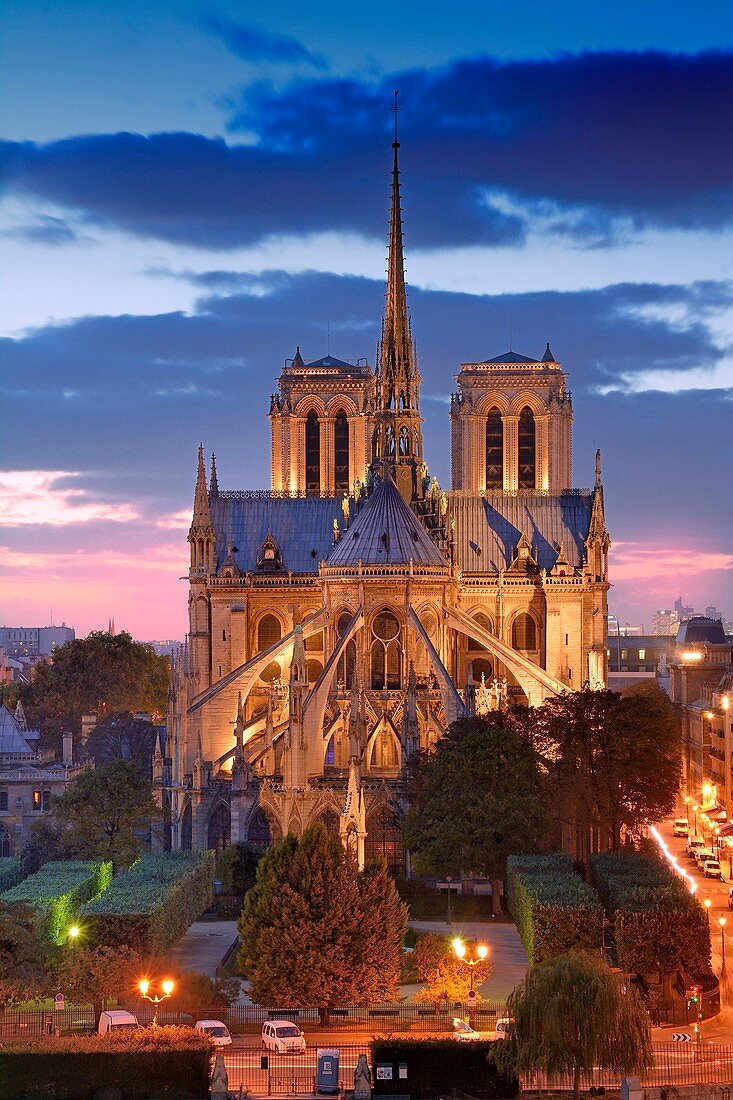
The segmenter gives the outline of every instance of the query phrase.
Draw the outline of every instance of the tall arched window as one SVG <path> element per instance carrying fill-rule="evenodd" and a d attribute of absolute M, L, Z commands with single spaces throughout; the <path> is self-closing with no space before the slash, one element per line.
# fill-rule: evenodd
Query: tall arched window
<path fill-rule="evenodd" d="M 370 864 L 385 861 L 388 869 L 392 874 L 404 874 L 404 853 L 402 843 L 402 833 L 400 819 L 391 807 L 382 807 L 367 821 L 367 834 L 365 840 L 365 863 Z"/>
<path fill-rule="evenodd" d="M 318 495 L 320 491 L 320 426 L 316 410 L 311 410 L 306 419 L 305 432 L 305 470 L 306 492 L 310 495 Z"/>
<path fill-rule="evenodd" d="M 221 801 L 212 813 L 208 826 L 207 848 L 220 854 L 230 842 L 231 836 L 231 818 L 229 808 Z"/>
<path fill-rule="evenodd" d="M 498 409 L 492 408 L 488 414 L 486 422 L 486 489 L 503 489 L 503 423 L 501 415 Z"/>
<path fill-rule="evenodd" d="M 373 690 L 395 690 L 401 688 L 401 658 L 400 623 L 390 611 L 382 611 L 375 618 L 372 624 L 371 663 L 371 686 Z"/>
<path fill-rule="evenodd" d="M 536 449 L 535 422 L 532 410 L 526 406 L 520 411 L 518 430 L 518 483 L 520 489 L 534 489 L 536 474 Z"/>
<path fill-rule="evenodd" d="M 349 490 L 349 430 L 347 416 L 342 409 L 336 415 L 334 427 L 334 483 L 336 493 L 342 493 Z"/>
<path fill-rule="evenodd" d="M 356 647 L 354 639 L 348 642 L 344 652 L 339 659 L 336 678 L 337 682 L 342 682 L 347 690 L 351 690 L 356 664 Z M 344 636 L 352 617 L 351 611 L 345 611 L 340 614 L 337 623 L 337 631 L 340 638 Z"/>
<path fill-rule="evenodd" d="M 273 615 L 267 614 L 258 622 L 257 639 L 258 652 L 262 652 L 280 640 L 282 636 L 280 621 Z M 281 668 L 278 661 L 271 661 L 260 675 L 261 679 L 267 682 L 277 679 L 281 674 Z"/>
<path fill-rule="evenodd" d="M 522 613 L 515 618 L 512 627 L 512 645 L 515 650 L 537 650 L 537 633 L 535 621 L 528 613 Z"/>

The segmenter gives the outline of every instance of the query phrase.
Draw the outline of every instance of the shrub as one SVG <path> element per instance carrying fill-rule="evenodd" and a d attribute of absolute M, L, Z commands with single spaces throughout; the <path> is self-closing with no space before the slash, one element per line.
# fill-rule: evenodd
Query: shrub
<path fill-rule="evenodd" d="M 451 1039 L 407 1039 L 403 1040 L 376 1040 L 372 1042 L 373 1086 L 375 1096 L 407 1094 L 420 1100 L 441 1095 L 447 1090 L 457 1090 L 478 1098 L 516 1097 L 518 1090 L 517 1080 L 500 1072 L 490 1056 L 494 1045 L 488 1042 L 457 1043 Z M 391 1067 L 391 1079 L 380 1079 L 377 1075 L 379 1066 Z M 406 1077 L 399 1077 L 399 1066 L 406 1066 Z"/>
<path fill-rule="evenodd" d="M 19 883 L 24 878 L 24 868 L 23 861 L 18 857 L 12 857 L 10 858 L 0 858 L 0 894 L 4 893 Z"/>
<path fill-rule="evenodd" d="M 2 894 L 1 900 L 9 904 L 19 902 L 31 906 L 40 916 L 44 933 L 52 943 L 61 944 L 66 937 L 69 928 L 83 904 L 106 891 L 112 878 L 112 866 L 111 861 L 54 861 L 44 864 L 37 872 Z"/>
<path fill-rule="evenodd" d="M 554 853 L 549 856 L 523 857 L 510 857 L 507 867 L 507 895 L 511 911 L 531 962 L 536 963 L 563 953 L 573 948 L 594 950 L 602 946 L 602 910 L 598 899 L 592 890 L 572 869 L 572 863 L 567 853 Z"/>
<path fill-rule="evenodd" d="M 0 1042 L 0 1100 L 26 1100 L 41 1096 L 48 1100 L 93 1100 L 105 1090 L 126 1100 L 143 1100 L 152 1096 L 164 1095 L 172 1100 L 193 1100 L 208 1095 L 209 1062 L 211 1047 L 208 1039 L 191 1029 L 161 1027 L 116 1035 L 57 1038 L 36 1038 Z"/>
<path fill-rule="evenodd" d="M 90 935 L 97 942 L 111 945 L 126 944 L 140 955 L 163 955 L 185 932 L 189 926 L 211 904 L 213 897 L 214 853 L 181 851 L 142 855 L 130 869 L 116 875 L 109 889 L 103 896 L 83 907 L 81 914 Z"/>

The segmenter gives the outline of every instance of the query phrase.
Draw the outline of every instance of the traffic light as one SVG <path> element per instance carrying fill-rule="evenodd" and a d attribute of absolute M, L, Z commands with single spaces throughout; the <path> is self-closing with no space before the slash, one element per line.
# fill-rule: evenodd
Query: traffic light
<path fill-rule="evenodd" d="M 697 1004 L 699 1001 L 699 987 L 693 986 L 690 991 L 689 1000 L 691 1004 Z"/>

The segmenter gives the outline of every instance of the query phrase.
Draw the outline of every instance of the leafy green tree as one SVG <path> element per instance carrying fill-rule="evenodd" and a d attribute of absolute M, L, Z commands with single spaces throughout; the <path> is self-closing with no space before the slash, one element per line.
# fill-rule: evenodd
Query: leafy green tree
<path fill-rule="evenodd" d="M 195 1019 L 210 1018 L 212 1014 L 225 1012 L 236 997 L 239 989 L 239 979 L 230 979 L 223 981 L 216 981 L 202 973 L 186 973 L 176 979 L 175 988 L 170 1003 L 172 1008 L 191 1014 Z"/>
<path fill-rule="evenodd" d="M 493 912 L 500 913 L 500 888 L 508 855 L 535 851 L 543 844 L 551 824 L 545 801 L 543 781 L 532 744 L 520 734 L 511 716 L 498 712 L 487 718 L 462 719 L 452 725 L 430 755 L 424 754 L 409 775 L 410 810 L 404 821 L 404 841 L 415 857 L 414 866 L 419 873 L 456 875 L 462 872 L 485 875 L 491 879 Z"/>
<path fill-rule="evenodd" d="M 47 995 L 52 984 L 48 969 L 52 954 L 52 949 L 43 936 L 39 934 L 38 914 L 33 908 L 22 904 L 6 904 L 0 901 L 0 1008 L 10 1003 Z"/>
<path fill-rule="evenodd" d="M 63 843 L 74 850 L 75 855 L 80 858 L 111 858 L 116 865 L 129 865 L 144 846 L 151 827 L 151 823 L 158 820 L 159 810 L 152 796 L 151 784 L 142 774 L 134 762 L 116 761 L 104 767 L 84 770 L 55 802 L 55 812 Z"/>
<path fill-rule="evenodd" d="M 72 1001 L 78 1004 L 93 1003 L 96 1027 L 100 1016 L 109 1001 L 118 1000 L 127 1004 L 136 993 L 137 982 L 144 976 L 142 964 L 138 955 L 128 947 L 99 945 L 92 947 L 79 945 L 65 947 L 57 963 L 56 976 L 58 987 Z"/>
<path fill-rule="evenodd" d="M 227 845 L 217 859 L 217 875 L 225 890 L 234 894 L 245 895 L 255 882 L 257 869 L 261 856 L 261 852 L 246 842 Z"/>
<path fill-rule="evenodd" d="M 622 695 L 609 691 L 583 691 L 554 698 L 531 713 L 538 735 L 554 744 L 554 778 L 558 795 L 559 816 L 568 825 L 588 833 L 593 829 L 601 831 L 610 850 L 619 850 L 625 832 L 638 836 L 648 822 L 661 819 L 673 812 L 680 777 L 681 757 L 680 729 L 671 704 L 657 687 L 642 686 Z"/>
<path fill-rule="evenodd" d="M 158 656 L 150 646 L 135 642 L 125 631 L 115 635 L 100 631 L 67 643 L 55 650 L 52 663 L 39 665 L 32 683 L 22 697 L 29 723 L 39 726 L 48 744 L 57 741 L 61 729 L 79 730 L 82 714 L 92 712 L 104 716 L 126 711 L 147 710 L 155 714 L 164 714 L 166 706 L 170 664 L 168 657 Z"/>
<path fill-rule="evenodd" d="M 319 1006 L 325 1022 L 331 1009 L 339 1004 L 360 1004 L 394 995 L 398 981 L 407 913 L 384 869 L 360 873 L 336 837 L 328 833 L 323 823 L 315 823 L 298 840 L 291 835 L 264 855 L 258 867 L 256 884 L 248 894 L 239 924 L 241 943 L 238 961 L 251 984 L 250 995 L 255 1002 L 287 1007 Z"/>
<path fill-rule="evenodd" d="M 511 1036 L 500 1044 L 495 1056 L 501 1068 L 517 1074 L 545 1073 L 549 1076 L 572 1074 L 573 1096 L 578 1100 L 581 1075 L 598 1067 L 626 1075 L 644 1071 L 652 1062 L 651 1033 L 649 1019 L 637 990 L 614 974 L 604 962 L 592 955 L 577 951 L 572 951 L 532 967 L 521 984 L 514 989 L 507 1002 L 507 1012 L 514 1022 Z"/>
<path fill-rule="evenodd" d="M 418 1001 L 428 1000 L 437 1005 L 441 1000 L 466 1001 L 471 987 L 471 972 L 473 972 L 473 988 L 477 989 L 490 978 L 493 968 L 489 958 L 478 962 L 472 967 L 457 957 L 449 937 L 436 934 L 427 934 L 419 938 L 413 952 L 413 965 L 419 982 L 425 982 L 426 988 L 418 992 L 414 999 Z M 469 955 L 473 949 L 471 943 L 466 943 Z"/>
<path fill-rule="evenodd" d="M 145 775 L 150 774 L 155 740 L 155 726 L 149 721 L 135 718 L 130 712 L 121 712 L 108 717 L 98 724 L 89 736 L 85 746 L 87 752 L 97 766 L 111 763 L 115 760 L 134 761 Z"/>

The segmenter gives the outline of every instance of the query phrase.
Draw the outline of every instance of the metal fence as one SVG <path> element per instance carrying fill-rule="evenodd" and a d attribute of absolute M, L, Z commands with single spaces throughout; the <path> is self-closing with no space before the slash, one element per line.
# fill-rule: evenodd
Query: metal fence
<path fill-rule="evenodd" d="M 324 1042 L 323 1047 L 308 1046 L 304 1052 L 296 1054 L 280 1054 L 251 1047 L 225 1049 L 224 1054 L 230 1090 L 248 1092 L 261 1095 L 293 1095 L 305 1093 L 311 1095 L 315 1092 L 316 1071 L 318 1050 L 322 1048 L 339 1050 L 339 1086 L 341 1090 L 352 1089 L 354 1085 L 354 1072 L 360 1055 L 364 1054 L 371 1067 L 371 1056 L 369 1043 L 331 1045 Z"/>
<path fill-rule="evenodd" d="M 379 1035 L 402 1033 L 446 1033 L 452 1031 L 454 1017 L 470 1019 L 478 1031 L 493 1031 L 496 1019 L 504 1015 L 504 1003 L 483 1001 L 475 1006 L 461 1002 L 441 1003 L 438 1007 L 426 1002 L 392 1003 L 334 1008 L 327 1013 L 316 1008 L 298 1009 L 280 1009 L 248 1004 L 235 1004 L 229 1007 L 212 1007 L 191 1011 L 188 1006 L 163 1003 L 158 1012 L 158 1023 L 191 1025 L 197 1019 L 218 1019 L 225 1023 L 233 1035 L 259 1035 L 264 1022 L 274 1019 L 292 1020 L 307 1034 L 321 1030 L 343 1033 L 355 1032 Z M 67 1005 L 61 1010 L 6 1011 L 0 1014 L 0 1038 L 62 1033 L 88 1032 L 94 1029 L 94 1012 L 90 1005 Z M 125 1008 L 136 1015 L 141 1024 L 151 1024 L 153 1016 L 153 1008 L 148 1001 L 115 1006 Z"/>
<path fill-rule="evenodd" d="M 694 1041 L 654 1044 L 654 1058 L 652 1067 L 644 1074 L 639 1075 L 643 1086 L 648 1088 L 681 1085 L 724 1084 L 733 1085 L 733 1047 Z M 551 1077 L 544 1074 L 522 1076 L 522 1091 L 561 1091 L 572 1090 L 573 1083 L 571 1074 Z M 581 1075 L 581 1089 L 618 1089 L 622 1074 L 596 1068 L 593 1073 Z"/>

